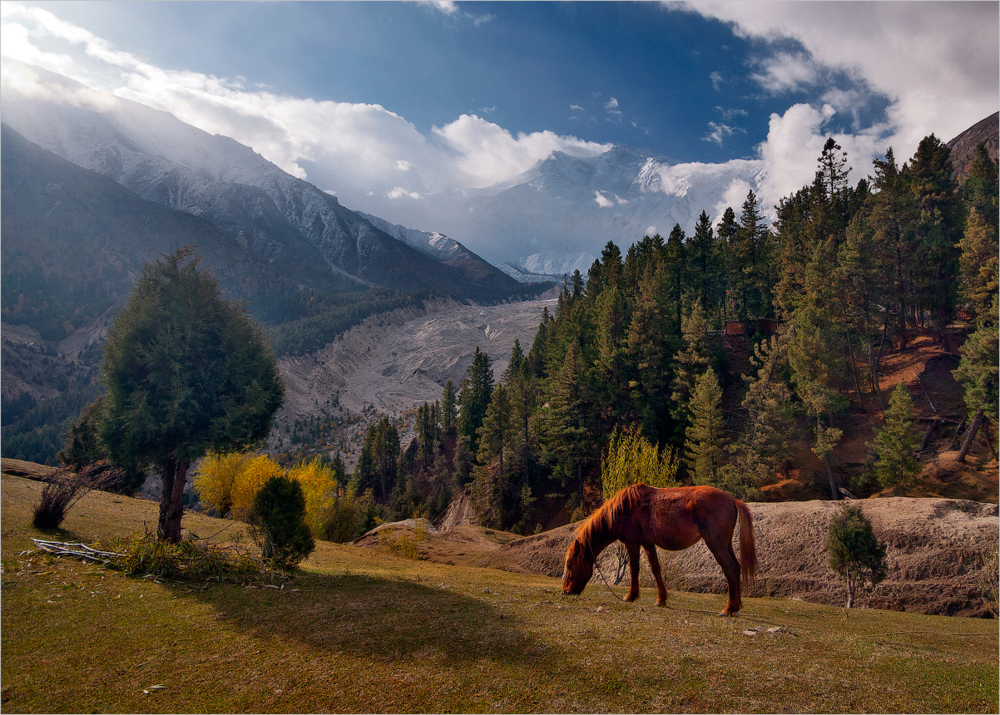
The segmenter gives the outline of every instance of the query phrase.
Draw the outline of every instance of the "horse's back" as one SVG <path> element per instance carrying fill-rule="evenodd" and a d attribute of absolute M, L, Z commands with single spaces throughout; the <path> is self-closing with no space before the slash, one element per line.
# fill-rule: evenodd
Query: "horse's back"
<path fill-rule="evenodd" d="M 650 532 L 655 535 L 657 545 L 669 550 L 682 550 L 693 545 L 710 533 L 727 532 L 730 537 L 736 524 L 737 514 L 734 498 L 724 492 L 711 486 L 692 486 L 694 487 L 650 488 L 646 495 L 649 504 Z"/>

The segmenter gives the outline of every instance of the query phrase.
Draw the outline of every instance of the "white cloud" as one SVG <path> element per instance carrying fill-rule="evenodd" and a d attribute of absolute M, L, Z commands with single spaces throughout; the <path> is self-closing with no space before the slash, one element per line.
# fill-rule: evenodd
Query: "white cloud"
<path fill-rule="evenodd" d="M 583 107 L 579 105 L 574 104 L 570 104 L 570 109 L 576 111 L 585 111 Z"/>
<path fill-rule="evenodd" d="M 458 12 L 458 4 L 453 0 L 418 0 L 419 3 L 432 7 L 447 15 L 452 15 Z"/>
<path fill-rule="evenodd" d="M 386 197 L 391 200 L 396 200 L 404 197 L 416 200 L 424 198 L 415 192 L 409 191 L 401 187 L 395 187 L 386 193 Z"/>
<path fill-rule="evenodd" d="M 594 200 L 600 207 L 605 208 L 611 207 L 615 204 L 613 201 L 608 199 L 599 191 L 594 191 L 595 196 Z"/>
<path fill-rule="evenodd" d="M 3 62 L 3 91 L 60 92 L 65 101 L 108 103 L 120 96 L 173 114 L 181 120 L 206 131 L 233 137 L 290 173 L 337 192 L 345 204 L 364 196 L 417 197 L 431 193 L 482 187 L 513 178 L 557 150 L 580 156 L 595 156 L 611 147 L 548 131 L 512 134 L 502 127 L 474 115 L 463 115 L 425 135 L 406 119 L 380 105 L 314 100 L 286 96 L 262 89 L 246 89 L 245 83 L 193 72 L 161 69 L 129 53 L 118 51 L 101 38 L 61 20 L 46 10 L 4 1 L 2 8 L 2 55 L 60 73 L 84 85 L 85 89 L 58 89 L 40 83 L 34 73 L 17 68 L 17 63 Z M 57 43 L 60 53 L 46 49 Z M 449 11 L 447 3 L 437 9 Z"/>
<path fill-rule="evenodd" d="M 605 105 L 605 109 L 610 111 L 615 109 L 619 106 L 619 102 L 616 98 L 612 97 Z"/>
<path fill-rule="evenodd" d="M 718 123 L 709 121 L 709 132 L 701 138 L 704 141 L 709 141 L 714 143 L 721 147 L 725 138 L 738 134 L 746 133 L 744 129 L 732 127 L 724 123 Z"/>
<path fill-rule="evenodd" d="M 921 138 L 933 132 L 945 141 L 997 110 L 1000 99 L 997 78 L 1000 56 L 997 29 L 1000 19 L 1000 4 L 993 2 L 729 2 L 720 0 L 701 0 L 689 3 L 667 3 L 672 10 L 680 8 L 731 23 L 739 36 L 767 40 L 793 38 L 801 43 L 814 62 L 846 72 L 891 99 L 888 116 L 893 129 L 892 141 L 899 155 L 912 153 Z M 776 87 L 788 87 L 808 81 L 810 68 L 790 55 L 759 73 Z"/>
<path fill-rule="evenodd" d="M 721 84 L 725 81 L 721 73 L 717 71 L 713 71 L 709 76 L 711 82 L 713 87 L 717 91 L 719 91 Z"/>
<path fill-rule="evenodd" d="M 767 92 L 776 95 L 797 91 L 815 83 L 819 76 L 818 66 L 808 55 L 801 53 L 791 54 L 784 51 L 757 61 L 757 70 L 750 77 L 763 87 Z"/>

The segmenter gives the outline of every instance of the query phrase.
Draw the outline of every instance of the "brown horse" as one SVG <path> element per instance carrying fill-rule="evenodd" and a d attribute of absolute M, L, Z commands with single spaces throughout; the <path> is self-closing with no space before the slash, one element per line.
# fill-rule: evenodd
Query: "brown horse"
<path fill-rule="evenodd" d="M 658 588 L 657 606 L 665 606 L 667 595 L 655 547 L 674 551 L 689 548 L 703 538 L 722 569 L 728 583 L 729 595 L 727 606 L 719 615 L 734 616 L 741 608 L 741 576 L 750 585 L 755 580 L 757 564 L 751 514 L 746 504 L 722 491 L 708 486 L 685 487 L 658 489 L 641 483 L 621 490 L 589 517 L 577 530 L 575 539 L 567 550 L 563 587 L 564 594 L 581 594 L 592 575 L 597 555 L 617 539 L 623 542 L 629 556 L 631 579 L 627 602 L 638 599 L 639 546 L 644 549 Z M 732 548 L 732 539 L 737 520 L 740 525 L 740 560 Z"/>

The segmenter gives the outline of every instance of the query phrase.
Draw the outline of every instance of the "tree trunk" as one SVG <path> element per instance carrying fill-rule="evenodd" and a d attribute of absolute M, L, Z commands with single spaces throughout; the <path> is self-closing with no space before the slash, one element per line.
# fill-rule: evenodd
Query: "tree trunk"
<path fill-rule="evenodd" d="M 846 608 L 850 610 L 853 606 L 854 600 L 854 581 L 851 576 L 849 568 L 848 568 L 846 581 L 847 581 L 848 596 Z"/>
<path fill-rule="evenodd" d="M 177 460 L 168 509 L 165 515 L 162 538 L 172 543 L 178 543 L 181 538 L 181 524 L 183 512 L 183 499 L 188 462 L 184 460 Z"/>
<path fill-rule="evenodd" d="M 999 458 L 996 449 L 994 448 L 992 436 L 990 432 L 990 421 L 984 417 L 984 419 L 981 424 L 981 428 L 984 440 L 992 455 L 995 461 Z"/>
<path fill-rule="evenodd" d="M 853 347 L 849 330 L 845 335 L 845 336 L 848 347 L 855 387 L 858 396 L 859 404 L 862 410 L 866 410 L 861 391 L 855 359 L 853 351 Z"/>
<path fill-rule="evenodd" d="M 159 508 L 159 513 L 157 531 L 158 538 L 162 540 L 169 540 L 168 533 L 168 519 L 171 503 L 177 463 L 175 459 L 169 458 L 163 463 L 162 475 L 161 494 Z"/>
<path fill-rule="evenodd" d="M 840 497 L 836 485 L 829 454 L 824 457 L 827 470 L 833 500 L 839 500 Z"/>
<path fill-rule="evenodd" d="M 961 448 L 957 457 L 957 462 L 964 462 L 966 456 L 970 448 L 984 418 L 983 410 L 979 410 L 975 415 L 972 423 L 967 432 Z"/>

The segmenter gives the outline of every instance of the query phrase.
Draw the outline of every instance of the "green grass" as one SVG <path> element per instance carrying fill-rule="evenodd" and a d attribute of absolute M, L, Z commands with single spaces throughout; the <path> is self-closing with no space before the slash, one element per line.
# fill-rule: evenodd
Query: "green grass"
<path fill-rule="evenodd" d="M 671 593 L 668 610 L 654 608 L 649 593 L 635 605 L 616 602 L 602 583 L 592 583 L 581 597 L 563 597 L 556 579 L 404 559 L 379 550 L 320 543 L 301 576 L 279 588 L 163 582 L 126 576 L 91 565 L 31 552 L 30 508 L 41 485 L 4 475 L 2 499 L 2 708 L 4 712 L 215 712 L 410 711 L 465 712 L 674 711 L 859 712 L 997 712 L 997 622 L 868 610 L 852 611 L 778 599 L 746 599 L 743 617 L 719 619 L 723 596 Z M 60 539 L 105 540 L 155 521 L 155 504 L 92 492 L 69 515 Z M 191 515 L 184 524 L 206 537 L 229 523 Z M 787 628 L 775 634 L 748 629 Z"/>

